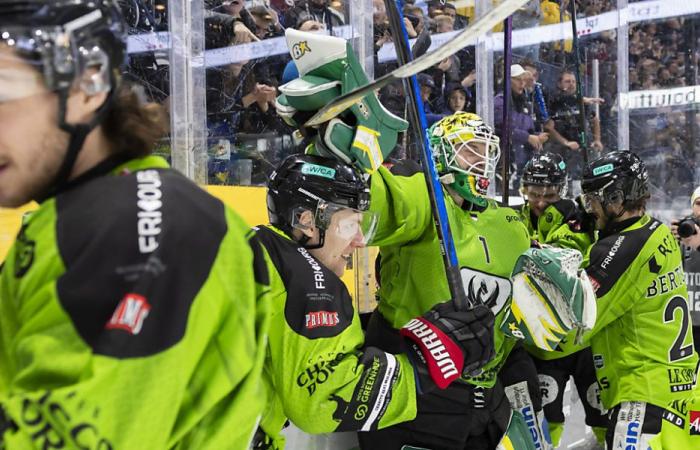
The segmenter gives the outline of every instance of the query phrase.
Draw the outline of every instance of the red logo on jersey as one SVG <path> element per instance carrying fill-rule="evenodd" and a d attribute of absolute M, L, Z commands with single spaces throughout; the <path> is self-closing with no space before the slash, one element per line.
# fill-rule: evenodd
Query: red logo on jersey
<path fill-rule="evenodd" d="M 588 277 L 590 281 L 593 288 L 594 292 L 597 292 L 600 287 L 600 284 L 593 276 L 589 275 L 588 276 Z"/>
<path fill-rule="evenodd" d="M 310 312 L 305 315 L 305 327 L 308 329 L 313 329 L 319 327 L 333 327 L 339 324 L 339 319 L 338 312 L 320 311 L 315 312 Z"/>
<path fill-rule="evenodd" d="M 690 410 L 689 413 L 689 434 L 694 435 L 700 435 L 700 411 L 694 411 Z"/>
<path fill-rule="evenodd" d="M 121 301 L 114 312 L 110 320 L 105 327 L 107 329 L 119 329 L 124 330 L 133 335 L 137 335 L 141 330 L 144 322 L 150 311 L 151 307 L 144 296 L 128 293 Z"/>

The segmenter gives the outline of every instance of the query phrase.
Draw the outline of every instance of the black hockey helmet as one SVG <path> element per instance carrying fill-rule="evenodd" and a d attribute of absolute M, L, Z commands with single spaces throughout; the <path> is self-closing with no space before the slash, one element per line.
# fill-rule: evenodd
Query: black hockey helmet
<path fill-rule="evenodd" d="M 648 174 L 644 162 L 635 154 L 629 151 L 613 151 L 589 163 L 583 172 L 582 183 L 582 190 L 585 196 L 597 196 L 603 206 L 620 201 L 625 209 L 649 197 Z"/>
<path fill-rule="evenodd" d="M 560 155 L 548 152 L 538 154 L 528 161 L 524 168 L 522 178 L 522 186 L 556 186 L 560 187 L 560 195 L 565 195 L 568 178 L 566 164 Z"/>
<path fill-rule="evenodd" d="M 326 231 L 330 228 L 332 215 L 341 210 L 350 209 L 358 213 L 357 217 L 342 230 L 342 234 L 361 232 L 365 242 L 370 240 L 376 227 L 376 215 L 369 212 L 369 186 L 361 174 L 352 167 L 334 159 L 313 155 L 298 154 L 287 157 L 272 174 L 268 185 L 267 206 L 270 223 L 291 236 L 293 228 L 302 228 L 298 221 L 300 214 L 304 211 L 311 211 L 314 215 L 315 224 L 321 232 L 319 244 L 309 248 L 319 248 L 323 246 Z M 358 224 L 362 229 L 357 229 Z"/>
<path fill-rule="evenodd" d="M 115 0 L 2 0 L 0 4 L 0 46 L 7 47 L 42 74 L 44 83 L 49 90 L 57 93 L 59 97 L 59 126 L 70 135 L 69 147 L 58 175 L 52 185 L 55 189 L 66 181 L 86 137 L 104 118 L 119 80 L 119 73 L 125 61 L 126 51 L 126 29 L 120 9 Z M 67 100 L 70 91 L 75 85 L 90 95 L 107 93 L 108 97 L 91 122 L 80 124 L 67 124 L 65 118 Z M 19 89 L 3 101 L 17 99 L 32 94 L 25 89 Z M 83 77 L 87 69 L 96 71 L 89 77 Z"/>
<path fill-rule="evenodd" d="M 125 61 L 126 51 L 126 31 L 120 9 L 115 1 L 109 0 L 8 0 L 0 2 L 0 44 L 4 44 L 26 59 L 41 71 L 48 89 L 55 91 L 68 90 L 82 73 L 88 68 L 96 68 L 108 75 L 105 79 L 114 84 L 113 72 L 119 70 Z M 98 91 L 109 90 L 112 86 L 92 86 Z"/>

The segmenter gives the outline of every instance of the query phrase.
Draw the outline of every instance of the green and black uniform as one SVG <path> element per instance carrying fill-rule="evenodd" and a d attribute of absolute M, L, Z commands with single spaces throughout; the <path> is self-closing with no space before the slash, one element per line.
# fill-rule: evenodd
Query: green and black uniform
<path fill-rule="evenodd" d="M 43 203 L 26 218 L 5 262 L 0 279 L 0 425 L 0 446 L 9 449 L 232 449 L 247 449 L 265 403 L 261 380 L 267 325 L 267 273 L 262 249 L 247 226 L 236 214 L 167 165 L 161 158 L 149 157 L 121 163 L 104 162 Z"/>
<path fill-rule="evenodd" d="M 597 383 L 590 347 L 583 348 L 574 344 L 573 335 L 564 339 L 552 353 L 532 346 L 527 348 L 536 363 L 540 384 L 545 416 L 548 422 L 553 443 L 557 446 L 563 431 L 565 417 L 563 411 L 564 392 L 568 381 L 572 377 L 585 411 L 585 423 L 594 428 L 599 439 L 603 439 L 604 430 L 607 426 L 607 417 L 600 401 L 600 390 Z M 529 232 L 532 239 L 542 244 L 563 248 L 570 248 L 580 251 L 584 257 L 584 265 L 587 265 L 588 255 L 594 240 L 593 232 L 589 232 L 573 229 L 578 223 L 569 224 L 569 219 L 575 216 L 577 204 L 566 198 L 547 206 L 539 217 L 535 217 L 528 203 L 521 208 L 521 217 Z"/>
<path fill-rule="evenodd" d="M 590 341 L 596 373 L 601 389 L 601 399 L 604 407 L 611 410 L 611 422 L 608 433 L 608 443 L 621 443 L 628 439 L 637 439 L 642 445 L 648 437 L 659 432 L 663 410 L 669 403 L 687 398 L 694 386 L 698 357 L 693 348 L 686 286 L 683 274 L 680 248 L 667 226 L 647 215 L 613 224 L 600 233 L 599 240 L 590 251 L 590 264 L 586 270 L 596 291 L 597 301 L 597 322 L 590 336 Z"/>
<path fill-rule="evenodd" d="M 373 430 L 415 418 L 416 409 L 416 384 L 412 365 L 404 354 L 390 354 L 373 347 L 364 348 L 364 335 L 349 292 L 341 279 L 324 266 L 307 251 L 275 227 L 257 227 L 257 235 L 274 266 L 270 271 L 272 310 L 269 342 L 264 371 L 264 380 L 270 400 L 260 425 L 266 436 L 258 436 L 265 448 L 283 448 L 285 439 L 279 434 L 288 418 L 303 431 L 316 434 L 338 431 Z"/>
<path fill-rule="evenodd" d="M 389 171 L 382 167 L 371 177 L 371 210 L 379 214 L 378 228 L 372 244 L 380 246 L 381 262 L 378 312 L 373 315 L 368 331 L 368 343 L 394 352 L 399 348 L 398 329 L 412 318 L 422 314 L 436 304 L 450 299 L 440 248 L 430 209 L 429 198 L 424 177 L 415 163 L 406 160 Z M 407 443 L 428 448 L 463 448 L 467 440 L 475 436 L 487 434 L 497 443 L 504 429 L 494 430 L 487 429 L 495 414 L 501 427 L 510 417 L 510 408 L 496 375 L 516 342 L 513 338 L 507 338 L 496 328 L 494 339 L 496 356 L 484 369 L 483 375 L 467 382 L 454 383 L 447 389 L 420 396 L 418 400 L 418 415 L 414 421 L 360 436 L 364 448 L 377 447 L 382 443 L 402 439 Z M 469 297 L 475 303 L 486 303 L 495 314 L 497 326 L 510 300 L 512 287 L 509 278 L 516 260 L 530 245 L 529 237 L 516 212 L 509 208 L 502 208 L 490 200 L 485 209 L 464 210 L 446 193 L 445 198 L 448 216 L 464 283 Z"/>

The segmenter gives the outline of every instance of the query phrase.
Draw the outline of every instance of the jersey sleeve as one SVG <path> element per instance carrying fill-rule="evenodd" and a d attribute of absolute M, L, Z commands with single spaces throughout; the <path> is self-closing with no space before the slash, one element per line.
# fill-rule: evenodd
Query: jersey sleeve
<path fill-rule="evenodd" d="M 550 245 L 561 248 L 568 248 L 578 250 L 586 258 L 593 242 L 592 233 L 576 228 L 582 225 L 575 219 L 577 206 L 572 200 L 564 199 L 547 207 L 538 221 L 538 226 L 540 243 Z"/>
<path fill-rule="evenodd" d="M 379 215 L 376 233 L 371 245 L 383 246 L 400 244 L 416 240 L 424 233 L 427 227 L 432 226 L 429 198 L 424 176 L 415 162 L 411 161 L 403 161 L 390 171 L 383 166 L 371 176 L 371 200 L 370 209 Z"/>
<path fill-rule="evenodd" d="M 43 205 L 23 231 L 23 241 L 33 243 L 33 263 L 13 261 L 2 276 L 1 348 L 0 403 L 14 426 L 4 435 L 7 449 L 52 448 L 174 448 L 179 445 L 191 448 L 245 448 L 264 405 L 259 395 L 267 322 L 265 301 L 267 272 L 260 260 L 260 248 L 248 237 L 246 225 L 222 204 L 173 171 L 147 170 L 123 177 L 106 177 L 91 189 L 75 189 Z M 225 434 L 216 425 L 230 428 Z"/>
<path fill-rule="evenodd" d="M 640 279 L 643 275 L 638 264 L 634 264 L 642 247 L 646 241 L 647 235 L 638 231 L 634 233 L 623 233 L 600 240 L 591 248 L 589 265 L 585 268 L 596 294 L 596 306 L 597 310 L 596 323 L 592 331 L 586 334 L 586 340 L 631 309 L 638 298 L 642 298 L 646 279 Z"/>
<path fill-rule="evenodd" d="M 364 337 L 357 313 L 352 306 L 352 300 L 345 289 L 346 297 L 322 300 L 311 298 L 289 298 L 279 275 L 272 273 L 272 295 L 277 313 L 273 316 L 266 373 L 270 377 L 274 393 L 272 402 L 284 413 L 284 417 L 264 417 L 262 425 L 268 435 L 273 436 L 279 433 L 286 418 L 307 433 L 327 433 L 337 431 L 369 431 L 413 419 L 416 413 L 416 389 L 413 369 L 406 356 L 387 353 L 373 347 L 363 348 Z"/>

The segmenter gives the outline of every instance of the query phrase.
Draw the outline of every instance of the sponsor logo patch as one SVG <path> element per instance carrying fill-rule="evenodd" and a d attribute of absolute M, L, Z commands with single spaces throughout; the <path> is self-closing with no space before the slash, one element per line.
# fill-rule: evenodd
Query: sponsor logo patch
<path fill-rule="evenodd" d="M 120 329 L 128 332 L 133 335 L 139 334 L 142 328 L 143 324 L 151 309 L 151 307 L 145 297 L 137 294 L 129 293 L 121 300 L 108 323 L 105 327 L 107 329 Z"/>
<path fill-rule="evenodd" d="M 670 392 L 679 392 L 692 390 L 695 382 L 694 373 L 694 369 L 686 368 L 671 368 L 667 369 L 668 379 L 670 388 Z"/>
<path fill-rule="evenodd" d="M 596 176 L 612 172 L 614 168 L 612 164 L 607 164 L 593 169 L 593 175 Z"/>
<path fill-rule="evenodd" d="M 310 175 L 322 177 L 330 179 L 334 179 L 336 174 L 335 170 L 327 167 L 309 163 L 304 163 L 301 169 L 301 172 L 306 175 Z"/>
<path fill-rule="evenodd" d="M 338 312 L 330 311 L 317 311 L 305 314 L 305 329 L 312 329 L 320 327 L 334 327 L 340 323 Z"/>
<path fill-rule="evenodd" d="M 695 411 L 691 410 L 689 413 L 689 434 L 694 435 L 700 435 L 700 411 Z"/>
<path fill-rule="evenodd" d="M 303 57 L 307 53 L 312 52 L 309 46 L 308 41 L 301 41 L 294 44 L 292 48 L 291 54 L 294 59 L 297 60 Z"/>

